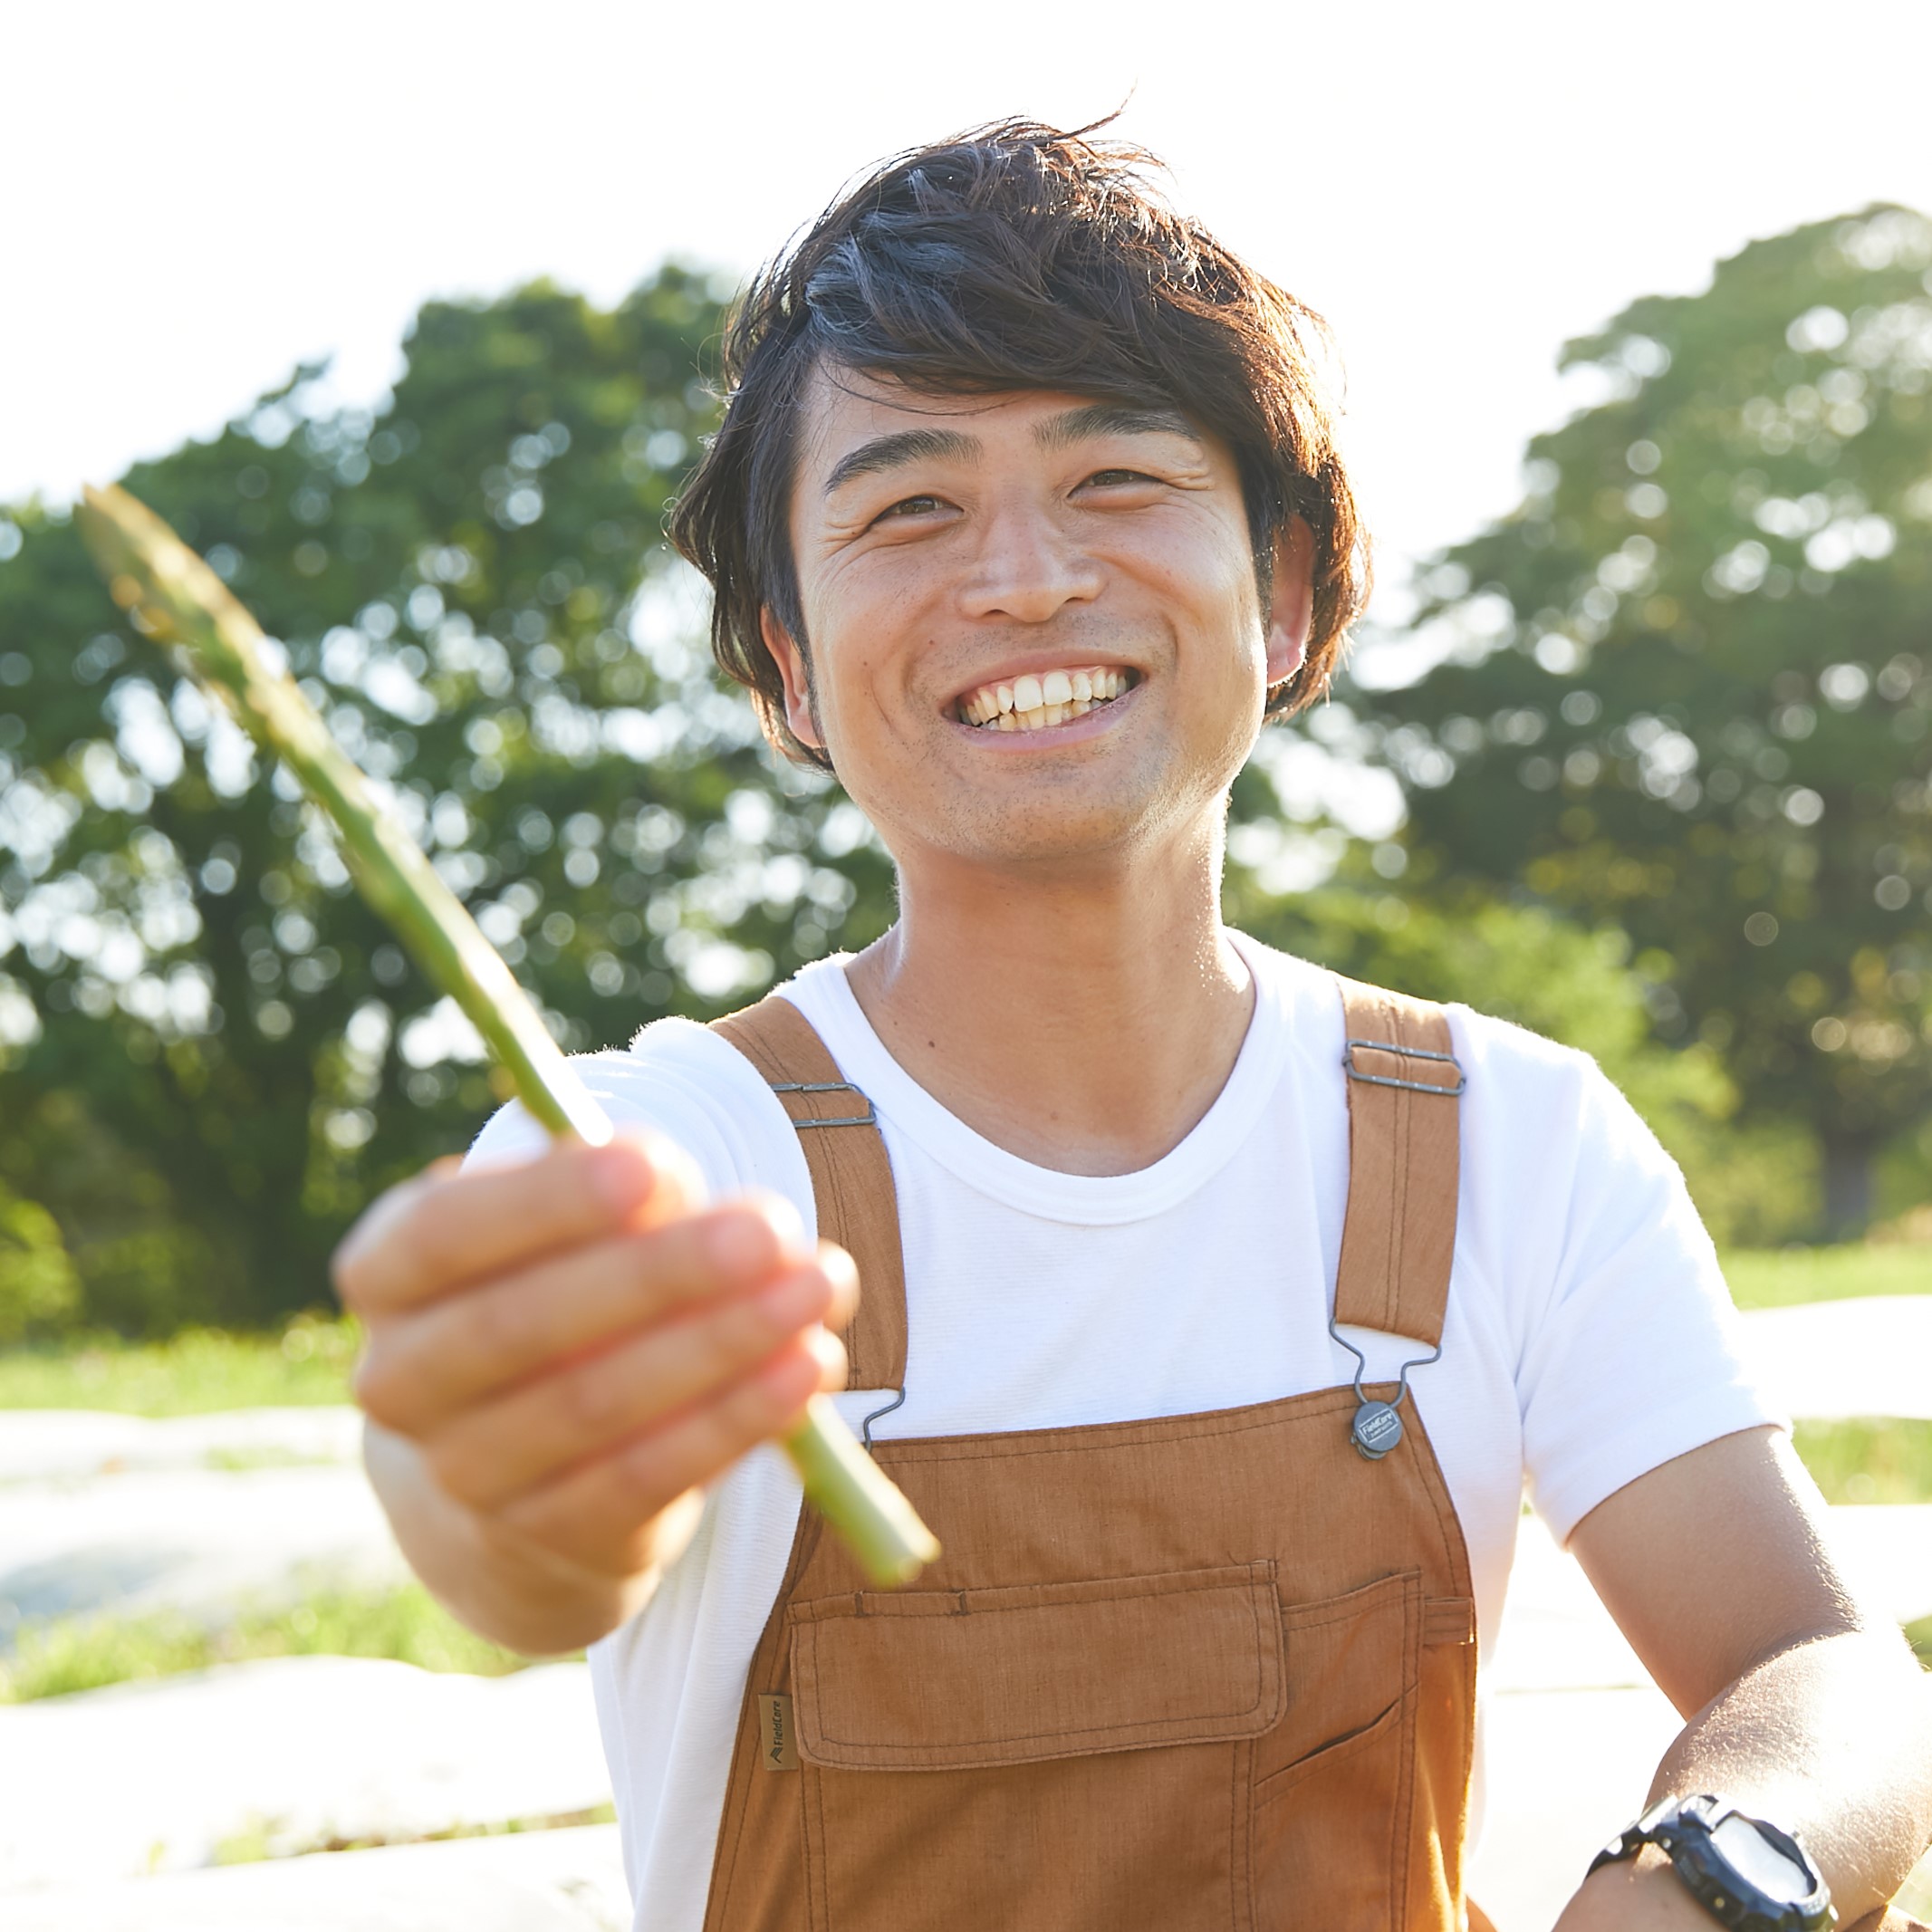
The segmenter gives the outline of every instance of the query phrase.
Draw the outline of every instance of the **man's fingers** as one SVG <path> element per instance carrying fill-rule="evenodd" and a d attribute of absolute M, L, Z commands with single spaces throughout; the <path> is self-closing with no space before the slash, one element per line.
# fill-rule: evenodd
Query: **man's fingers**
<path fill-rule="evenodd" d="M 822 1327 L 805 1331 L 801 1340 L 819 1367 L 818 1392 L 835 1393 L 846 1388 L 849 1373 L 849 1359 L 842 1339 Z"/>
<path fill-rule="evenodd" d="M 332 1271 L 338 1293 L 350 1310 L 367 1319 L 419 1305 L 452 1290 L 563 1247 L 630 1227 L 657 1225 L 702 1204 L 703 1184 L 688 1157 L 660 1135 L 628 1135 L 595 1149 L 566 1139 L 529 1162 L 476 1167 L 457 1173 L 446 1160 L 388 1193 L 363 1215 L 334 1254 Z"/>
<path fill-rule="evenodd" d="M 449 1493 L 472 1507 L 493 1511 L 564 1468 L 712 1396 L 721 1386 L 740 1379 L 822 1320 L 832 1302 L 831 1282 L 825 1268 L 815 1263 L 778 1274 L 757 1288 L 685 1312 L 461 1412 L 424 1440 L 424 1450 L 438 1480 Z"/>
<path fill-rule="evenodd" d="M 495 1514 L 505 1525 L 568 1557 L 609 1574 L 629 1574 L 649 1560 L 656 1517 L 685 1493 L 710 1480 L 755 1446 L 794 1427 L 813 1392 L 843 1376 L 835 1341 L 829 1350 L 802 1339 L 767 1359 L 751 1374 L 615 1449 L 568 1471 Z"/>
<path fill-rule="evenodd" d="M 828 1240 L 821 1239 L 818 1244 L 818 1260 L 833 1284 L 832 1302 L 823 1319 L 823 1327 L 837 1333 L 849 1328 L 857 1312 L 862 1291 L 855 1264 L 846 1249 Z"/>
<path fill-rule="evenodd" d="M 446 1295 L 406 1317 L 384 1323 L 372 1336 L 356 1376 L 356 1399 L 378 1420 L 411 1435 L 422 1435 L 475 1402 L 628 1331 L 647 1328 L 706 1299 L 735 1293 L 801 1264 L 805 1255 L 796 1212 L 779 1197 L 753 1196 L 658 1228 L 620 1235 L 548 1257 L 465 1293 Z M 839 1274 L 836 1261 L 826 1271 L 835 1283 L 829 1320 L 850 1297 L 850 1265 Z"/>

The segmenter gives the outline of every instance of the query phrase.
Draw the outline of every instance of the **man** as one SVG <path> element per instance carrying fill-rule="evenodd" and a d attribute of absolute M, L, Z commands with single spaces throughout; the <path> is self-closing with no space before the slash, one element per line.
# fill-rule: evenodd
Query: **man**
<path fill-rule="evenodd" d="M 728 348 L 735 394 L 673 533 L 716 586 L 715 645 L 787 755 L 836 773 L 895 858 L 899 921 L 858 958 L 824 961 L 722 1031 L 665 1021 L 582 1071 L 630 1135 L 608 1149 L 548 1148 L 517 1109 L 496 1116 L 461 1173 L 444 1164 L 373 1208 L 338 1256 L 339 1287 L 369 1331 L 360 1379 L 374 1483 L 420 1574 L 477 1629 L 532 1653 L 589 1644 L 640 1927 L 1456 1926 L 1473 1783 L 1475 1652 L 1494 1637 L 1524 1483 L 1687 1722 L 1646 1795 L 1683 1802 L 1581 1882 L 1562 1927 L 1695 1927 L 1768 1902 L 1791 1926 L 1877 1917 L 1932 1832 L 1932 1756 L 1918 1674 L 1897 1631 L 1855 1605 L 1823 1553 L 1816 1494 L 1739 1364 L 1725 1286 L 1673 1167 L 1589 1061 L 1496 1022 L 1352 989 L 1223 928 L 1217 897 L 1227 794 L 1264 718 L 1319 697 L 1363 591 L 1360 543 L 1307 312 L 1151 197 L 1129 151 L 1014 122 L 891 163 L 837 206 L 751 290 Z M 844 1369 L 845 1331 L 856 1388 L 841 1400 L 946 1545 L 911 1591 L 879 1594 L 814 1522 L 773 1443 Z M 1704 1793 L 1764 1823 L 1699 1824 Z"/>

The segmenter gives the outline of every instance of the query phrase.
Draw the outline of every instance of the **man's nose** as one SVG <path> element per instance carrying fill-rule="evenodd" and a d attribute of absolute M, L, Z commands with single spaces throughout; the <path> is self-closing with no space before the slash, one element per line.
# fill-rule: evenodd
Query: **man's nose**
<path fill-rule="evenodd" d="M 1016 622 L 1035 623 L 1048 621 L 1070 603 L 1091 601 L 1099 596 L 1103 578 L 1096 562 L 1042 505 L 1008 504 L 988 518 L 963 592 L 965 610 L 972 617 L 1003 617 Z"/>

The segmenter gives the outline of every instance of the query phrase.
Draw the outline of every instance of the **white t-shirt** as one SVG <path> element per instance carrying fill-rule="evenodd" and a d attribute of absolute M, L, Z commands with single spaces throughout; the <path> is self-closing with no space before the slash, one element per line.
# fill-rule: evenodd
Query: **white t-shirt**
<path fill-rule="evenodd" d="M 1001 1432 L 1117 1421 L 1257 1403 L 1347 1382 L 1355 1363 L 1327 1334 L 1348 1188 L 1341 1005 L 1331 975 L 1235 935 L 1257 985 L 1254 1017 L 1227 1084 L 1192 1133 L 1153 1167 L 1119 1177 L 1068 1175 L 1021 1160 L 967 1129 L 900 1069 L 867 1023 L 836 957 L 813 964 L 783 988 L 878 1113 L 894 1171 L 905 1257 L 909 1339 L 905 1404 L 875 1425 L 875 1438 Z M 1733 1431 L 1782 1419 L 1748 1380 L 1731 1301 L 1677 1168 L 1591 1059 L 1456 1005 L 1450 1024 L 1465 1071 L 1459 1210 L 1442 1357 L 1410 1380 L 1467 1543 L 1484 1655 L 1497 1629 L 1524 1487 L 1560 1543 L 1598 1502 L 1661 1463 Z M 770 1447 L 747 1457 L 715 1487 L 694 1541 L 645 1610 L 589 1651 L 639 1932 L 699 1932 L 748 1664 L 783 1577 L 801 1497 L 783 1456 Z M 810 1179 L 795 1130 L 751 1064 L 708 1029 L 668 1019 L 644 1028 L 629 1051 L 581 1056 L 574 1064 L 618 1124 L 653 1126 L 687 1149 L 719 1197 L 755 1185 L 787 1195 L 815 1228 Z M 486 1123 L 470 1159 L 523 1158 L 543 1146 L 543 1131 L 514 1104 Z M 1389 1379 L 1419 1348 L 1369 1331 L 1344 1330 L 1368 1354 L 1368 1379 Z M 837 1399 L 853 1425 L 881 1399 L 854 1390 Z"/>

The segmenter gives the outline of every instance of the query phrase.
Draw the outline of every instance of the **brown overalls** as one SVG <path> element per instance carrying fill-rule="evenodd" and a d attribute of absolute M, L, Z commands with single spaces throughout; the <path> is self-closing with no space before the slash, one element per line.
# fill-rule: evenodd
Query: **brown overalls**
<path fill-rule="evenodd" d="M 705 1932 L 938 1932 L 1049 1927 L 1055 1932 L 1267 1932 L 1314 1925 L 1353 1932 L 1456 1932 L 1474 1918 L 1462 1890 L 1476 1669 L 1475 1612 L 1465 1542 L 1415 1404 L 1401 1401 L 1399 1441 L 1372 1461 L 1350 1439 L 1362 1400 L 1396 1401 L 1397 1384 L 1340 1387 L 1238 1408 L 1101 1425 L 879 1443 L 874 1454 L 941 1539 L 944 1554 L 908 1591 L 874 1591 L 813 1511 L 803 1508 L 783 1581 L 751 1664 L 714 1862 Z M 1442 1009 L 1344 981 L 1351 1168 L 1334 1320 L 1440 1346 L 1456 1219 L 1459 1079 Z M 822 1233 L 853 1253 L 865 1294 L 848 1342 L 851 1388 L 903 1390 L 908 1350 L 904 1277 L 890 1165 L 870 1112 L 795 1006 L 777 996 L 716 1024 L 775 1089 L 802 1133 Z"/>

